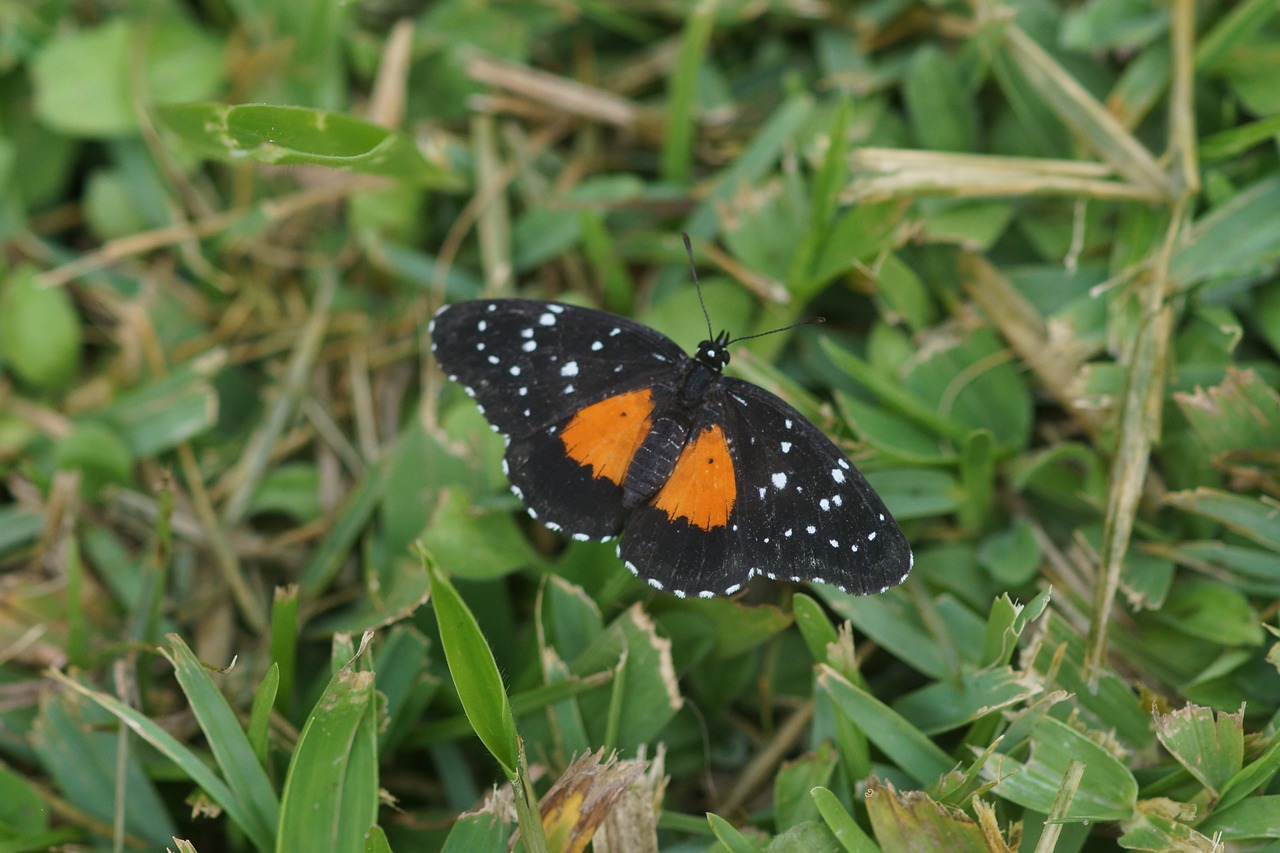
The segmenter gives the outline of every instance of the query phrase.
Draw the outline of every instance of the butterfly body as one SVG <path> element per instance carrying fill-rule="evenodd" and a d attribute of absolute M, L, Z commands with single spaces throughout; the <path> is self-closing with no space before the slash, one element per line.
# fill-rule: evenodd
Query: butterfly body
<path fill-rule="evenodd" d="M 877 593 L 904 580 L 912 565 L 910 548 L 887 508 L 844 454 L 819 430 L 782 400 L 754 384 L 722 375 L 729 360 L 727 334 L 702 343 L 692 358 L 666 336 L 626 318 L 570 305 L 514 299 L 465 302 L 444 306 L 431 322 L 432 347 L 443 370 L 475 398 L 494 429 L 507 438 L 504 468 L 515 492 L 538 521 L 583 540 L 622 537 L 617 551 L 629 569 L 657 588 L 683 597 L 734 594 L 753 576 L 825 582 L 857 594 Z"/>

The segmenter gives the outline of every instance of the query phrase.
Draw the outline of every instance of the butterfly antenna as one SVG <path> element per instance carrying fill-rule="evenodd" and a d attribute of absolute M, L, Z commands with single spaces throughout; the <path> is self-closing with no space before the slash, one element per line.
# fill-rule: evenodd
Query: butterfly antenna
<path fill-rule="evenodd" d="M 782 332 L 806 325 L 821 324 L 826 322 L 824 317 L 819 316 L 806 319 L 786 326 L 760 333 L 734 338 L 727 342 L 729 344 Z"/>
<path fill-rule="evenodd" d="M 714 334 L 707 309 L 704 302 L 699 283 L 690 239 L 687 233 L 682 231 L 681 235 L 689 258 L 691 273 L 698 293 L 699 299 L 708 327 L 708 339 L 714 338 Z M 773 330 L 735 338 L 727 342 L 729 344 L 782 332 L 805 325 L 820 324 L 826 322 L 824 317 L 814 317 Z"/>
<path fill-rule="evenodd" d="M 681 234 L 689 260 L 692 275 L 698 295 L 700 304 L 704 314 L 708 328 L 708 340 L 713 339 L 715 337 L 710 320 L 709 315 L 702 295 L 698 278 L 690 239 L 687 233 L 682 231 Z"/>

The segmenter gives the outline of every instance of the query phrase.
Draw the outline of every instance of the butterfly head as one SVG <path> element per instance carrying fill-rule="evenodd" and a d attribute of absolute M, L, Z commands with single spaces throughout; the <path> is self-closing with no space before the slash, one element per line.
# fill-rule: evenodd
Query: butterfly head
<path fill-rule="evenodd" d="M 727 332 L 722 332 L 713 340 L 705 340 L 700 343 L 694 358 L 696 362 L 717 373 L 721 373 L 730 361 L 728 346 L 730 342 Z"/>

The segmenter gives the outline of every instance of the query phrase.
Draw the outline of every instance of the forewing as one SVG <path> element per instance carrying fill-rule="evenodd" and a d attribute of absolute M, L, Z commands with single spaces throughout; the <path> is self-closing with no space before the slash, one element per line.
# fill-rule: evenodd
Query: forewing
<path fill-rule="evenodd" d="M 433 351 L 443 371 L 475 397 L 494 429 L 513 439 L 529 437 L 567 419 L 583 407 L 616 394 L 657 384 L 659 379 L 674 374 L 688 357 L 670 338 L 636 322 L 601 311 L 549 302 L 511 299 L 469 301 L 443 306 L 429 325 Z"/>
<path fill-rule="evenodd" d="M 620 533 L 624 516 L 619 468 L 625 473 L 626 447 L 614 441 L 627 425 L 636 436 L 642 431 L 649 404 L 637 398 L 623 413 L 615 407 L 591 408 L 601 401 L 667 385 L 688 358 L 674 342 L 650 328 L 612 314 L 558 303 L 511 299 L 461 302 L 443 307 L 431 322 L 432 349 L 444 373 L 465 387 L 495 429 L 506 436 L 505 473 L 532 516 L 549 527 L 580 538 L 608 538 Z M 579 422 L 575 440 L 566 445 L 561 436 L 584 411 L 595 416 Z"/>

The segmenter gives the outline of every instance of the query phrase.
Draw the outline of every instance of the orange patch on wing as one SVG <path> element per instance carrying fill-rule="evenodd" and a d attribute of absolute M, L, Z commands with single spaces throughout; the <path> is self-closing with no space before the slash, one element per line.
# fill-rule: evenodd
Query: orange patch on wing
<path fill-rule="evenodd" d="M 584 466 L 590 467 L 594 478 L 605 478 L 621 486 L 634 455 L 652 428 L 650 416 L 653 406 L 652 396 L 648 388 L 611 397 L 586 407 L 577 412 L 562 431 L 560 437 L 568 456 Z"/>
<path fill-rule="evenodd" d="M 706 530 L 726 525 L 736 499 L 736 478 L 727 443 L 719 425 L 713 425 L 691 440 L 684 448 L 668 480 L 655 497 L 653 504 L 672 519 L 682 518 L 695 527 Z"/>

